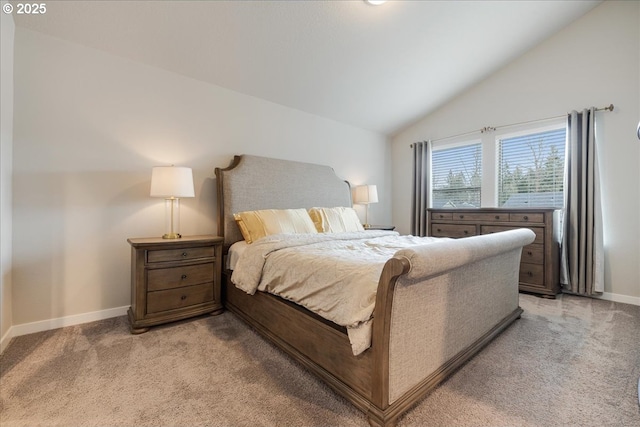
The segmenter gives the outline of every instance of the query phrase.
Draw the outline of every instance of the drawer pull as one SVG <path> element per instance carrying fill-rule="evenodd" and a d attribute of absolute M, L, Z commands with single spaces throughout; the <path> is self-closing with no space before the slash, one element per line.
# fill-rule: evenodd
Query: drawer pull
<path fill-rule="evenodd" d="M 496 220 L 499 220 L 500 218 L 499 214 L 498 216 L 497 214 L 495 217 Z"/>
<path fill-rule="evenodd" d="M 528 271 L 527 274 L 530 278 L 531 277 L 533 276 L 533 273 L 530 271 Z"/>
<path fill-rule="evenodd" d="M 180 255 L 184 258 L 188 256 L 188 253 L 186 252 L 184 252 Z"/>
<path fill-rule="evenodd" d="M 186 300 L 187 296 L 186 295 L 182 295 L 181 298 L 182 301 Z"/>
<path fill-rule="evenodd" d="M 186 273 L 185 275 L 184 273 L 181 277 L 182 280 L 186 279 L 187 277 Z"/>
<path fill-rule="evenodd" d="M 523 220 L 526 221 L 528 221 L 529 217 L 528 219 L 528 216 L 524 215 L 526 216 L 523 216 Z"/>
<path fill-rule="evenodd" d="M 436 230 L 439 232 L 441 232 L 441 229 L 439 228 Z"/>
<path fill-rule="evenodd" d="M 469 233 L 468 230 L 464 230 L 464 234 L 467 235 Z"/>
<path fill-rule="evenodd" d="M 531 256 L 533 255 L 532 251 L 528 251 L 527 253 L 530 257 Z"/>
<path fill-rule="evenodd" d="M 459 215 L 459 218 L 462 219 L 464 218 L 464 215 Z"/>

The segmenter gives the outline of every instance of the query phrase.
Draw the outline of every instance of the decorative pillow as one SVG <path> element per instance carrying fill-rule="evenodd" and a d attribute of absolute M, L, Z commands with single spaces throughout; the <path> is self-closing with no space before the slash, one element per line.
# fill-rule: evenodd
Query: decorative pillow
<path fill-rule="evenodd" d="M 354 209 L 347 207 L 336 207 L 332 208 L 312 208 L 309 210 L 309 214 L 318 232 L 323 233 L 350 232 L 357 231 L 363 231 L 364 229 Z"/>
<path fill-rule="evenodd" d="M 317 233 L 316 229 L 309 215 L 305 209 L 292 209 L 280 210 L 270 209 L 268 210 L 247 211 L 234 214 L 234 217 L 246 242 L 249 244 L 258 239 L 268 235 L 284 233 Z"/>

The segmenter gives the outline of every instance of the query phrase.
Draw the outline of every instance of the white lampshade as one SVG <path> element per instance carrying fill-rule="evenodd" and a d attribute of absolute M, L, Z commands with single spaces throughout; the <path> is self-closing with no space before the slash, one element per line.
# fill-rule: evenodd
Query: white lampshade
<path fill-rule="evenodd" d="M 362 185 L 355 187 L 354 202 L 356 204 L 363 204 L 378 203 L 377 185 Z"/>
<path fill-rule="evenodd" d="M 187 167 L 163 166 L 152 167 L 151 187 L 150 194 L 151 197 L 177 198 L 194 197 L 194 189 L 192 169 Z"/>

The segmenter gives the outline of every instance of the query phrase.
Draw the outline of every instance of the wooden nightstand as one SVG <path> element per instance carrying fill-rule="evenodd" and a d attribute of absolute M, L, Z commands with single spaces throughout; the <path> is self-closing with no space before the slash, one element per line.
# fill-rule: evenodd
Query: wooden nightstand
<path fill-rule="evenodd" d="M 391 231 L 395 229 L 395 226 L 391 225 L 368 225 L 364 227 L 366 231 L 367 230 L 386 230 Z"/>
<path fill-rule="evenodd" d="M 132 249 L 131 282 L 132 304 L 128 312 L 132 334 L 144 333 L 152 326 L 207 313 L 218 314 L 222 312 L 221 287 L 222 237 L 210 235 L 189 236 L 178 239 L 146 238 L 132 238 L 128 239 Z"/>

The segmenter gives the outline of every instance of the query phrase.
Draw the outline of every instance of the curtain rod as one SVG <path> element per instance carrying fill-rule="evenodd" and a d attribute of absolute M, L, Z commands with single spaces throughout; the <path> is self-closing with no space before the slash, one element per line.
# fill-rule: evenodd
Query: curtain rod
<path fill-rule="evenodd" d="M 568 112 L 567 114 L 527 121 L 493 127 L 489 126 L 481 128 L 481 129 L 463 133 L 431 140 L 433 142 L 456 138 L 459 137 L 475 134 L 479 132 L 484 133 L 497 130 L 503 128 L 517 126 L 525 124 L 540 122 L 563 118 L 567 116 Z M 600 108 L 596 108 L 595 111 L 613 111 L 615 105 L 611 104 L 608 106 Z M 411 149 L 414 145 L 410 144 Z"/>

